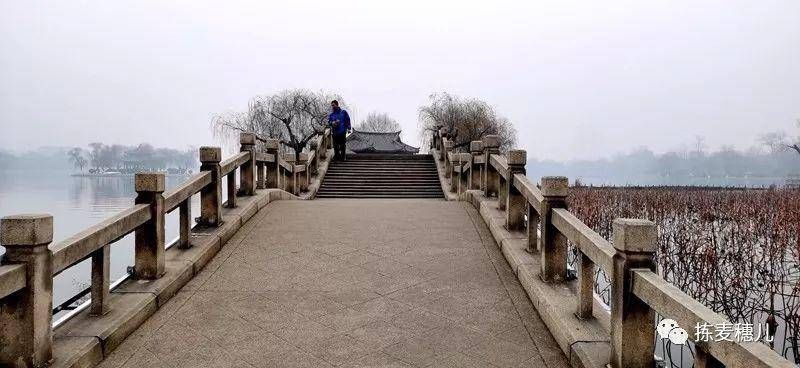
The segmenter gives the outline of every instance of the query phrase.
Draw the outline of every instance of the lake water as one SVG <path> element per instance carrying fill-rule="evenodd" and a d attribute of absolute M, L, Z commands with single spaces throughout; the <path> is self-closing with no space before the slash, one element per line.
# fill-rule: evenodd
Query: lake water
<path fill-rule="evenodd" d="M 69 171 L 0 171 L 0 216 L 24 213 L 48 213 L 54 217 L 54 244 L 133 205 L 135 194 L 133 177 L 96 178 L 92 177 L 71 177 Z M 87 287 L 90 282 L 90 261 L 86 260 L 56 276 L 54 280 L 54 306 L 60 304 Z M 112 245 L 110 279 L 115 280 L 126 275 L 127 267 L 133 265 L 134 256 L 134 235 L 130 234 Z M 178 211 L 176 210 L 166 216 L 166 238 L 168 243 L 178 236 L 179 224 Z M 168 176 L 165 185 L 169 189 L 183 182 L 188 177 L 179 177 Z M 199 194 L 192 198 L 192 212 L 195 216 L 199 214 Z M 0 255 L 5 251 L 0 246 Z"/>

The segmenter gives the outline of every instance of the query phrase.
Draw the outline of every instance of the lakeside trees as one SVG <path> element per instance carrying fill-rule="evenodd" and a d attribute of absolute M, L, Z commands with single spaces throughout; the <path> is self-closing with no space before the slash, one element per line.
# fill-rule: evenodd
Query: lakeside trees
<path fill-rule="evenodd" d="M 401 126 L 396 120 L 385 113 L 372 112 L 368 114 L 366 118 L 356 125 L 355 129 L 359 131 L 368 132 L 384 133 L 389 132 L 397 132 L 401 130 Z"/>
<path fill-rule="evenodd" d="M 462 151 L 467 150 L 471 141 L 479 140 L 486 135 L 500 135 L 501 150 L 505 151 L 513 147 L 516 142 L 517 133 L 511 122 L 506 118 L 498 114 L 493 107 L 483 100 L 472 98 L 464 98 L 446 93 L 433 93 L 429 98 L 429 104 L 419 108 L 419 117 L 422 127 L 421 136 L 424 146 L 429 142 L 431 133 L 445 127 L 447 136 L 454 142 L 454 149 Z"/>
<path fill-rule="evenodd" d="M 87 150 L 77 147 L 70 149 L 66 154 L 70 163 L 76 168 L 82 171 L 86 165 L 90 164 L 94 171 L 100 171 L 113 170 L 117 171 L 160 170 L 171 169 L 179 171 L 187 171 L 198 165 L 196 148 L 192 147 L 185 150 L 180 150 L 168 148 L 157 148 L 148 143 L 144 143 L 134 146 L 127 146 L 115 144 L 109 145 L 98 142 L 92 142 Z"/>
<path fill-rule="evenodd" d="M 281 91 L 272 95 L 254 97 L 248 104 L 247 110 L 243 112 L 236 112 L 218 115 L 213 119 L 212 124 L 217 134 L 224 136 L 240 132 L 248 132 L 255 133 L 261 139 L 277 139 L 283 144 L 291 148 L 298 160 L 300 154 L 314 137 L 322 134 L 326 126 L 332 100 L 338 100 L 341 107 L 346 109 L 346 104 L 338 94 L 322 91 L 313 91 L 302 89 L 291 89 Z"/>

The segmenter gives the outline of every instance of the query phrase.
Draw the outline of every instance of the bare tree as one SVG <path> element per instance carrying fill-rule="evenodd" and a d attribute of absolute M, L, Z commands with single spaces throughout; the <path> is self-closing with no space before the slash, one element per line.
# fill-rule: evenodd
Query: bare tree
<path fill-rule="evenodd" d="M 462 150 L 469 145 L 471 141 L 480 140 L 487 135 L 500 135 L 501 150 L 509 150 L 516 142 L 516 131 L 509 120 L 497 114 L 494 108 L 484 101 L 472 98 L 463 98 L 445 93 L 436 93 L 431 95 L 429 105 L 422 106 L 419 110 L 419 116 L 422 127 L 421 133 L 423 142 L 430 139 L 430 133 L 444 127 L 448 133 L 449 138 L 453 140 L 455 149 Z"/>
<path fill-rule="evenodd" d="M 800 154 L 800 135 L 793 138 L 790 138 L 784 131 L 778 131 L 774 132 L 770 132 L 763 135 L 759 138 L 760 143 L 768 148 L 773 153 L 781 152 L 790 149 Z M 800 129 L 800 118 L 795 122 Z"/>
<path fill-rule="evenodd" d="M 330 101 L 335 99 L 339 101 L 340 106 L 346 106 L 339 95 L 322 91 L 316 92 L 300 89 L 282 90 L 274 95 L 254 97 L 249 103 L 247 111 L 238 113 L 229 113 L 216 116 L 212 123 L 217 134 L 222 135 L 239 132 L 253 132 L 261 139 L 271 138 L 279 139 L 282 143 L 291 147 L 298 159 L 300 154 L 314 137 L 323 133 L 330 110 Z"/>
<path fill-rule="evenodd" d="M 401 126 L 396 120 L 385 113 L 372 112 L 367 115 L 366 119 L 365 119 L 356 126 L 356 130 L 367 132 L 377 132 L 381 133 L 392 132 L 397 132 L 401 130 Z"/>
<path fill-rule="evenodd" d="M 69 160 L 75 168 L 77 168 L 82 172 L 84 168 L 88 162 L 84 155 L 83 149 L 79 148 L 80 147 L 76 147 L 69 150 L 67 154 Z"/>
<path fill-rule="evenodd" d="M 794 140 L 786 144 L 787 147 L 794 150 L 795 151 L 799 154 L 800 154 L 800 136 L 798 136 L 794 138 Z M 800 119 L 797 119 L 796 123 L 798 127 L 799 129 L 800 127 Z"/>

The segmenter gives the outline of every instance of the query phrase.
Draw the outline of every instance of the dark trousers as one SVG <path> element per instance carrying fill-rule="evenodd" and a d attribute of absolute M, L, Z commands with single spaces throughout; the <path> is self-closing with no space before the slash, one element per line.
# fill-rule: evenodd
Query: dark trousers
<path fill-rule="evenodd" d="M 345 159 L 346 149 L 346 134 L 340 135 L 334 135 L 333 137 L 334 159 L 343 160 Z"/>

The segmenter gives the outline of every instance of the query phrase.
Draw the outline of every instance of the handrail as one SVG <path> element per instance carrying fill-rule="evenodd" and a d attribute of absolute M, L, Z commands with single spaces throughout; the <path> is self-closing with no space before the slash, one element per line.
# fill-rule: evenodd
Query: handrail
<path fill-rule="evenodd" d="M 27 286 L 26 271 L 26 266 L 22 264 L 15 264 L 11 265 L 0 265 L 0 299 L 1 299 L 15 292 L 25 288 Z"/>
<path fill-rule="evenodd" d="M 613 257 L 616 252 L 610 242 L 605 239 L 599 234 L 590 228 L 567 209 L 553 209 L 552 218 L 553 225 L 577 247 L 605 272 L 611 274 L 613 267 Z"/>
<path fill-rule="evenodd" d="M 279 165 L 285 170 L 289 172 L 293 172 L 293 165 L 290 163 L 282 159 L 280 160 L 279 161 Z"/>
<path fill-rule="evenodd" d="M 256 154 L 256 161 L 261 162 L 266 162 L 268 163 L 275 162 L 275 155 L 267 153 L 259 152 L 257 153 Z"/>
<path fill-rule="evenodd" d="M 529 204 L 536 210 L 536 212 L 542 214 L 541 206 L 544 199 L 540 189 L 526 176 L 523 174 L 514 174 L 513 185 L 517 188 L 526 199 Z"/>
<path fill-rule="evenodd" d="M 491 154 L 490 157 L 490 164 L 494 167 L 498 174 L 502 176 L 503 178 L 508 179 L 508 174 L 509 166 L 505 157 L 501 155 L 497 154 Z"/>
<path fill-rule="evenodd" d="M 130 233 L 138 227 L 151 219 L 150 206 L 146 204 L 139 204 L 124 210 L 113 216 L 82 231 L 55 245 L 51 249 L 53 253 L 53 277 L 65 269 L 89 257 L 91 253 L 105 246 Z"/>
<path fill-rule="evenodd" d="M 224 176 L 230 173 L 240 166 L 241 166 L 249 160 L 250 154 L 249 152 L 241 152 L 221 162 L 220 163 L 220 167 L 221 175 Z"/>
<path fill-rule="evenodd" d="M 662 315 L 673 319 L 681 326 L 698 326 L 705 323 L 712 326 L 716 326 L 723 323 L 730 323 L 726 318 L 707 307 L 661 277 L 649 269 L 633 269 L 632 293 L 649 305 L 653 309 Z M 767 346 L 758 342 L 742 342 L 728 341 L 724 339 L 716 340 L 712 338 L 707 341 L 703 341 L 703 348 L 718 360 L 727 366 L 750 367 L 794 367 L 796 366 L 778 355 Z M 689 333 L 690 340 L 694 340 L 694 335 Z"/>
<path fill-rule="evenodd" d="M 212 183 L 211 173 L 207 172 L 203 172 L 196 174 L 179 186 L 169 191 L 164 193 L 165 211 L 170 212 L 177 208 L 181 203 L 202 190 L 203 188 Z"/>

